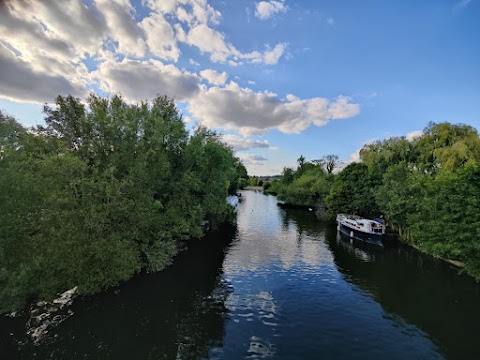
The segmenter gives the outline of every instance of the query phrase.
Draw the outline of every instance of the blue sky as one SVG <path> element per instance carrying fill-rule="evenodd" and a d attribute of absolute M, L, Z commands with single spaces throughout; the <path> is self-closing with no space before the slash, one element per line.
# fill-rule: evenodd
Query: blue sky
<path fill-rule="evenodd" d="M 8 2 L 0 6 L 0 107 L 28 126 L 42 123 L 42 104 L 53 100 L 57 94 L 73 94 L 82 98 L 90 91 L 106 94 L 121 92 L 129 102 L 153 97 L 159 93 L 174 97 L 189 124 L 202 123 L 225 134 L 224 140 L 235 148 L 251 174 L 263 175 L 280 173 L 283 166 L 294 166 L 300 154 L 313 161 L 327 154 L 337 154 L 346 162 L 356 159 L 356 153 L 364 144 L 377 139 L 418 133 L 430 121 L 464 123 L 480 128 L 480 0 L 368 1 L 280 1 L 134 0 L 69 0 L 57 5 L 25 0 Z"/>

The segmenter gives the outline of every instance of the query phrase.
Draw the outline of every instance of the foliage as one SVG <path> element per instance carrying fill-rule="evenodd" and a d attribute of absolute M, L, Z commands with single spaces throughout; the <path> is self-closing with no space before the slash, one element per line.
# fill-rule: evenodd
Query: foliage
<path fill-rule="evenodd" d="M 438 257 L 455 259 L 465 263 L 466 271 L 480 280 L 480 243 L 477 238 L 480 233 L 480 218 L 478 213 L 480 194 L 480 140 L 477 130 L 470 126 L 461 124 L 439 123 L 429 123 L 421 136 L 410 141 L 403 137 L 393 138 L 367 145 L 360 151 L 362 162 L 368 169 L 370 176 L 374 180 L 372 187 L 378 207 L 388 221 L 389 225 L 399 230 L 402 239 L 415 245 L 425 252 Z M 350 185 L 356 187 L 361 186 L 362 180 Z M 367 212 L 367 205 L 361 210 Z"/>
<path fill-rule="evenodd" d="M 312 161 L 312 163 L 322 166 L 328 174 L 332 174 L 334 170 L 340 166 L 341 162 L 339 156 L 334 154 L 330 154 L 320 158 L 322 159 Z"/>
<path fill-rule="evenodd" d="M 250 186 L 260 186 L 259 183 L 259 178 L 256 176 L 252 176 L 247 179 L 247 185 Z"/>
<path fill-rule="evenodd" d="M 418 209 L 407 216 L 407 225 L 411 232 L 411 236 L 422 250 L 435 256 L 459 260 L 465 263 L 468 272 L 480 279 L 480 242 L 477 238 L 480 234 L 480 214 L 478 210 L 480 206 L 480 166 L 476 164 L 470 164 L 457 171 L 441 174 L 434 178 L 430 178 L 425 184 L 424 193 L 418 204 Z"/>
<path fill-rule="evenodd" d="M 327 174 L 322 165 L 311 162 L 307 162 L 302 155 L 298 160 L 299 165 L 296 171 L 290 168 L 283 168 L 282 180 L 275 180 L 270 183 L 264 184 L 264 191 L 267 193 L 278 195 L 279 199 L 290 205 L 299 206 L 307 206 L 311 207 L 318 206 L 323 207 L 325 203 L 325 198 L 329 191 L 333 179 L 333 175 Z"/>
<path fill-rule="evenodd" d="M 372 177 L 366 165 L 359 163 L 352 163 L 336 176 L 326 200 L 326 204 L 331 215 L 342 212 L 345 213 L 357 214 L 361 216 L 369 217 L 377 215 L 379 211 L 375 198 L 373 190 L 376 184 L 376 178 Z"/>
<path fill-rule="evenodd" d="M 50 299 L 57 293 L 76 286 L 81 294 L 90 294 L 115 285 L 141 271 L 159 271 L 169 264 L 178 247 L 179 240 L 202 235 L 204 219 L 215 225 L 222 221 L 229 211 L 225 201 L 227 193 L 237 191 L 239 177 L 245 175 L 244 167 L 227 146 L 220 142 L 216 134 L 200 127 L 189 137 L 173 100 L 158 96 L 152 103 L 128 104 L 119 95 L 108 99 L 91 95 L 86 104 L 71 96 L 57 98 L 54 107 L 44 106 L 46 126 L 27 132 L 12 118 L 0 113 L 0 312 L 19 309 L 32 299 Z"/>

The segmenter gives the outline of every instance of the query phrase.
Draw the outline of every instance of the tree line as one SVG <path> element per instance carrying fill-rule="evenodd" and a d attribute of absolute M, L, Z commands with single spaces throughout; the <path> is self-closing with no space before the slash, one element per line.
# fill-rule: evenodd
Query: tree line
<path fill-rule="evenodd" d="M 420 136 L 410 140 L 405 137 L 395 137 L 365 145 L 360 152 L 361 162 L 350 164 L 336 174 L 329 173 L 323 163 L 307 162 L 301 156 L 297 170 L 284 168 L 282 180 L 266 184 L 266 191 L 277 194 L 281 200 L 294 205 L 314 206 L 326 209 L 329 217 L 333 219 L 336 213 L 343 212 L 356 214 L 366 217 L 375 217 L 383 213 L 390 228 L 398 232 L 402 240 L 434 256 L 456 260 L 464 263 L 466 272 L 480 280 L 480 170 L 480 136 L 475 128 L 462 124 L 440 123 L 429 123 Z"/>
<path fill-rule="evenodd" d="M 158 97 L 151 102 L 128 103 L 120 95 L 107 98 L 91 95 L 85 103 L 71 96 L 58 96 L 54 106 L 44 106 L 45 125 L 27 130 L 13 118 L 0 111 L 0 313 L 20 309 L 32 300 L 50 299 L 59 292 L 78 286 L 78 294 L 91 294 L 115 285 L 141 271 L 159 271 L 171 262 L 183 239 L 202 236 L 206 220 L 213 226 L 225 220 L 230 211 L 225 200 L 227 193 L 236 193 L 240 176 L 247 177 L 245 168 L 229 147 L 221 141 L 218 135 L 200 126 L 190 136 L 172 99 Z"/>

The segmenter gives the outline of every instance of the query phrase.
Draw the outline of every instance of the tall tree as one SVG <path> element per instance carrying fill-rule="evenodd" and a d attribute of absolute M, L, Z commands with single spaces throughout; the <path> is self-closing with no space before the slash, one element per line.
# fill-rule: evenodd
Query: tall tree
<path fill-rule="evenodd" d="M 207 219 L 214 223 L 224 220 L 229 211 L 225 199 L 229 190 L 235 187 L 243 167 L 229 148 L 220 142 L 214 133 L 202 128 L 189 137 L 181 117 L 173 101 L 165 97 L 138 104 L 127 103 L 118 95 L 109 99 L 91 95 L 86 104 L 71 96 L 57 98 L 55 106 L 45 106 L 46 125 L 29 133 L 11 118 L 0 115 L 0 191 L 0 312 L 17 309 L 30 299 L 49 299 L 57 293 L 76 286 L 81 294 L 95 293 L 125 280 L 141 270 L 159 271 L 170 263 L 180 240 L 203 235 L 202 222 Z"/>

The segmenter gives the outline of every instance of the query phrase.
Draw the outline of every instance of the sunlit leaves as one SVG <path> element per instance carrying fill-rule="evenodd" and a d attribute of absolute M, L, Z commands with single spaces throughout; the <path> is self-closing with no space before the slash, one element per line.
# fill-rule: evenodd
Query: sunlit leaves
<path fill-rule="evenodd" d="M 93 293 L 126 280 L 143 269 L 147 271 L 159 271 L 169 264 L 178 247 L 179 240 L 203 235 L 203 221 L 208 218 L 213 225 L 223 220 L 228 211 L 225 199 L 229 190 L 235 191 L 240 175 L 245 176 L 245 169 L 228 146 L 220 142 L 214 133 L 201 128 L 190 138 L 173 101 L 165 97 L 158 97 L 151 103 L 130 104 L 117 95 L 109 99 L 91 95 L 86 104 L 71 96 L 57 98 L 54 107 L 45 106 L 46 127 L 40 127 L 29 133 L 12 119 L 1 114 L 0 121 L 0 258 L 0 312 L 16 309 L 35 298 L 47 299 L 76 285 L 80 294 Z"/>

